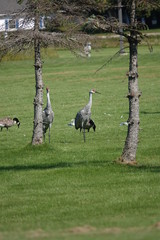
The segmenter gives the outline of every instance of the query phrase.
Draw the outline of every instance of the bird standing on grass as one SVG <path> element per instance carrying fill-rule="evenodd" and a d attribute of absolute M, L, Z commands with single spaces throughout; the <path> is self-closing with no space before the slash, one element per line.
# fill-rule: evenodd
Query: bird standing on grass
<path fill-rule="evenodd" d="M 54 113 L 51 106 L 49 91 L 49 88 L 46 88 L 47 96 L 47 104 L 44 110 L 43 111 L 42 115 L 43 119 L 43 131 L 44 141 L 45 139 L 45 134 L 48 128 L 49 128 L 49 144 L 50 142 L 50 131 L 53 121 L 54 117 Z"/>
<path fill-rule="evenodd" d="M 89 42 L 87 43 L 86 44 L 84 48 L 84 52 L 86 57 L 91 57 L 91 43 Z"/>
<path fill-rule="evenodd" d="M 8 117 L 1 119 L 0 120 L 0 124 L 1 132 L 3 128 L 7 128 L 8 131 L 8 128 L 13 126 L 16 125 L 17 125 L 19 129 L 20 124 L 20 120 L 19 122 L 18 118 L 12 118 L 14 119 Z"/>
<path fill-rule="evenodd" d="M 89 101 L 87 105 L 82 109 L 78 112 L 75 118 L 75 129 L 79 129 L 80 127 L 80 131 L 83 130 L 83 135 L 84 141 L 85 143 L 85 129 L 88 129 L 89 132 L 89 130 L 92 126 L 95 132 L 96 125 L 95 127 L 95 124 L 91 118 L 91 114 L 92 100 L 92 95 L 95 93 L 101 94 L 100 93 L 93 89 L 91 91 L 90 89 L 89 96 Z"/>

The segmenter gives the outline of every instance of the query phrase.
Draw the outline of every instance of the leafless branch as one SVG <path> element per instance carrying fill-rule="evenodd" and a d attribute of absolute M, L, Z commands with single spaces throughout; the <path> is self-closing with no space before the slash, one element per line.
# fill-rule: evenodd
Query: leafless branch
<path fill-rule="evenodd" d="M 118 51 L 110 58 L 99 68 L 96 70 L 95 74 L 99 71 L 101 70 L 108 64 L 116 57 L 120 55 L 121 50 L 124 50 L 130 47 L 127 47 L 129 46 L 125 47 L 122 49 L 121 49 Z"/>

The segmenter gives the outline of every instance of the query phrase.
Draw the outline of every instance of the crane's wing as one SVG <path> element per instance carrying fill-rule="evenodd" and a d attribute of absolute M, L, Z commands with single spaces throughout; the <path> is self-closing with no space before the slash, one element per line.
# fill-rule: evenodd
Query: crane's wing
<path fill-rule="evenodd" d="M 75 118 L 75 129 L 79 129 L 80 128 L 81 129 L 82 128 L 82 124 L 83 118 L 81 112 L 78 112 Z"/>
<path fill-rule="evenodd" d="M 54 112 L 53 111 L 47 112 L 49 111 L 43 111 L 42 116 L 44 125 L 45 124 L 51 124 L 53 122 L 54 118 Z"/>
<path fill-rule="evenodd" d="M 89 120 L 91 115 L 91 112 L 87 111 L 86 111 L 85 107 L 84 109 L 80 110 L 77 114 L 75 118 L 75 128 L 77 129 L 81 128 L 79 129 L 82 129 L 83 125 L 85 129 L 85 126 Z"/>

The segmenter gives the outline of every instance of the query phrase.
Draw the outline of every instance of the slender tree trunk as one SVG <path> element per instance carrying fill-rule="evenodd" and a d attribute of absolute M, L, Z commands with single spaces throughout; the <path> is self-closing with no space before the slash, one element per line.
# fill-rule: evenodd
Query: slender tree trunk
<path fill-rule="evenodd" d="M 123 43 L 123 38 L 122 34 L 123 32 L 123 28 L 121 26 L 123 22 L 122 9 L 122 0 L 118 0 L 118 17 L 120 26 L 119 30 L 121 34 L 120 35 L 120 54 L 124 54 L 125 53 Z"/>
<path fill-rule="evenodd" d="M 133 30 L 131 30 L 130 35 L 129 43 L 130 47 L 130 61 L 129 65 L 128 82 L 128 86 L 129 94 L 128 92 L 129 106 L 129 113 L 128 126 L 128 130 L 124 148 L 122 153 L 121 160 L 123 162 L 128 163 L 132 163 L 136 161 L 136 154 L 138 143 L 139 126 L 140 122 L 139 115 L 139 98 L 141 94 L 140 93 L 138 87 L 138 58 L 137 60 L 138 54 L 137 52 L 138 46 L 137 36 L 134 30 L 135 25 L 136 27 L 135 8 L 135 0 L 132 1 L 131 12 L 131 25 Z"/>
<path fill-rule="evenodd" d="M 34 100 L 34 121 L 32 141 L 32 145 L 36 145 L 44 143 L 43 142 L 43 121 L 42 117 L 43 107 L 43 90 L 42 71 L 42 65 L 40 53 L 40 44 L 38 39 L 36 35 L 36 32 L 40 30 L 39 29 L 38 16 L 35 20 L 35 38 L 34 42 L 35 58 L 35 66 L 34 64 L 35 70 L 36 89 L 36 94 Z"/>

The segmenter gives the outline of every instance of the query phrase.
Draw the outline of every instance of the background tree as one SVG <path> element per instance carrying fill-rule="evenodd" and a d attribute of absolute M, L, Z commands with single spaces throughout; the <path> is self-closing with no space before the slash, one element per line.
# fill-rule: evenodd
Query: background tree
<path fill-rule="evenodd" d="M 130 12 L 130 25 L 123 24 L 121 27 L 118 20 L 113 18 L 107 19 L 101 14 L 106 8 L 115 6 L 115 1 L 108 0 L 38 0 L 26 0 L 26 7 L 23 11 L 24 16 L 24 20 L 23 24 L 29 23 L 31 20 L 34 21 L 34 30 L 26 31 L 22 28 L 15 32 L 10 33 L 6 39 L 2 38 L 0 40 L 1 57 L 8 52 L 18 52 L 29 48 L 34 47 L 35 57 L 35 66 L 36 92 L 34 100 L 34 121 L 32 141 L 33 145 L 41 144 L 43 142 L 42 121 L 43 93 L 42 66 L 41 54 L 40 53 L 41 47 L 47 47 L 48 45 L 59 46 L 63 46 L 75 52 L 77 48 L 82 49 L 87 38 L 83 35 L 74 33 L 73 30 L 78 29 L 79 24 L 84 22 L 87 16 L 95 12 L 100 14 L 88 20 L 88 25 L 92 26 L 96 29 L 113 32 L 124 36 L 128 39 L 130 52 L 130 60 L 128 78 L 128 87 L 129 91 L 128 95 L 129 103 L 129 108 L 128 131 L 126 140 L 121 159 L 124 162 L 131 162 L 135 161 L 138 141 L 139 122 L 139 98 L 141 94 L 138 89 L 137 46 L 143 36 L 139 30 L 143 24 L 139 24 L 136 19 L 136 5 L 138 8 L 144 4 L 154 3 L 157 8 L 158 0 L 153 1 L 147 0 L 131 0 L 127 1 L 127 6 L 129 6 Z M 63 32 L 61 31 L 55 32 L 55 27 L 51 28 L 53 32 L 48 32 L 47 29 L 39 30 L 39 24 L 40 18 L 44 16 L 49 19 L 48 23 L 54 25 L 54 24 L 60 26 L 67 23 L 69 26 L 72 21 L 74 28 L 69 27 L 67 32 Z M 119 31 L 123 26 L 123 32 Z"/>
<path fill-rule="evenodd" d="M 139 127 L 140 122 L 139 113 L 139 98 L 141 94 L 138 87 L 138 45 L 142 39 L 146 39 L 145 35 L 142 34 L 141 30 L 146 28 L 147 26 L 142 23 L 137 21 L 136 14 L 138 8 L 140 10 L 148 8 L 146 7 L 150 5 L 150 9 L 159 7 L 159 1 L 141 0 L 142 1 L 134 0 L 130 0 L 128 1 L 122 1 L 126 6 L 130 15 L 130 24 L 123 24 L 125 23 L 120 24 L 118 19 L 112 18 L 108 19 L 101 15 L 100 15 L 93 19 L 89 21 L 89 26 L 95 29 L 102 29 L 103 32 L 112 32 L 117 34 L 122 35 L 128 40 L 129 46 L 129 60 L 128 83 L 128 92 L 127 97 L 129 100 L 129 107 L 128 128 L 127 135 L 125 143 L 122 154 L 120 158 L 120 162 L 132 164 L 136 163 L 136 155 L 138 143 Z M 110 7 L 114 7 L 117 1 L 110 1 Z M 107 64 L 105 63 L 100 69 Z M 118 53 L 120 53 L 121 49 L 120 50 Z M 120 30 L 123 29 L 123 31 Z"/>
<path fill-rule="evenodd" d="M 43 122 L 42 118 L 43 104 L 43 88 L 44 86 L 42 76 L 42 69 L 41 48 L 50 45 L 55 47 L 62 46 L 69 49 L 75 53 L 78 51 L 83 50 L 84 45 L 88 37 L 79 33 L 75 34 L 75 30 L 78 29 L 79 31 L 78 25 L 84 21 L 85 17 L 93 7 L 97 5 L 97 1 L 87 1 L 53 0 L 26 0 L 25 9 L 21 12 L 16 15 L 15 18 L 23 14 L 24 21 L 18 31 L 13 32 L 9 33 L 7 38 L 1 37 L 0 41 L 1 59 L 5 54 L 9 52 L 14 54 L 18 52 L 30 49 L 34 49 L 35 57 L 35 64 L 34 62 L 35 73 L 36 91 L 34 101 L 34 116 L 33 127 L 32 144 L 35 145 L 42 144 L 43 140 Z M 48 29 L 44 29 L 40 29 L 39 25 L 41 17 L 44 17 L 49 27 Z M 55 25 L 61 26 L 63 25 L 70 26 L 65 33 L 65 31 L 55 31 Z M 23 26 L 28 24 L 33 24 L 33 29 L 29 30 L 24 30 Z M 25 1 L 19 0 L 20 4 Z M 49 28 L 53 30 L 52 32 L 48 31 Z"/>
<path fill-rule="evenodd" d="M 129 61 L 128 83 L 128 90 L 129 92 L 127 96 L 129 100 L 129 109 L 128 128 L 127 135 L 125 143 L 121 157 L 121 161 L 127 163 L 135 163 L 136 159 L 136 155 L 138 143 L 139 127 L 140 122 L 139 113 L 139 97 L 141 96 L 141 92 L 139 91 L 138 84 L 138 43 L 140 42 L 140 38 L 144 38 L 143 34 L 138 30 L 142 27 L 143 29 L 143 24 L 137 22 L 136 13 L 136 9 L 144 9 L 147 7 L 145 6 L 150 6 L 150 9 L 154 7 L 158 8 L 158 2 L 160 1 L 152 1 L 142 0 L 140 1 L 132 0 L 127 2 L 130 4 L 130 34 L 128 37 L 130 58 Z"/>
<path fill-rule="evenodd" d="M 134 0 L 131 2 L 130 17 L 130 36 L 128 37 L 130 54 L 129 66 L 128 79 L 128 88 L 129 92 L 127 96 L 129 100 L 129 109 L 128 128 L 127 137 L 121 158 L 122 162 L 130 162 L 128 163 L 135 161 L 138 142 L 138 136 L 140 120 L 139 117 L 139 98 L 141 95 L 138 88 L 138 58 L 137 60 L 138 54 L 137 50 L 138 42 L 138 35 L 136 31 L 137 27 L 136 16 L 136 1 Z"/>

